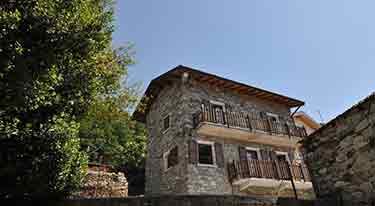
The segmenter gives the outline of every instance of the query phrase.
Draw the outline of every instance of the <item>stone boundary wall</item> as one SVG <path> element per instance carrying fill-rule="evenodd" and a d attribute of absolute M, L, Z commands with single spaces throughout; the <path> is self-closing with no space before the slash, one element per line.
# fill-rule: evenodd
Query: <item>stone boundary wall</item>
<path fill-rule="evenodd" d="M 92 198 L 115 197 L 128 197 L 128 183 L 126 178 L 123 173 L 119 172 L 120 173 L 114 173 L 99 171 L 93 171 L 89 170 L 87 176 L 85 177 L 84 184 L 80 190 L 80 191 L 73 195 L 73 198 Z"/>
<path fill-rule="evenodd" d="M 375 94 L 372 94 L 345 112 L 334 119 L 306 138 L 302 142 L 305 152 L 305 159 L 309 168 L 312 177 L 314 188 L 318 198 L 332 194 L 339 194 L 343 201 L 344 205 L 375 205 L 375 120 Z"/>

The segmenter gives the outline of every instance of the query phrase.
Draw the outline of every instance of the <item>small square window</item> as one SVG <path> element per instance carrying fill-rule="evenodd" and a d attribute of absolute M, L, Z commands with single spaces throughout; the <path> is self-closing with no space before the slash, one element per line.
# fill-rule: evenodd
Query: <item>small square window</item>
<path fill-rule="evenodd" d="M 213 145 L 211 144 L 203 144 L 199 143 L 198 146 L 199 164 L 212 165 L 214 165 L 213 149 Z"/>
<path fill-rule="evenodd" d="M 168 114 L 163 120 L 163 132 L 164 132 L 169 129 L 170 125 L 170 115 Z"/>

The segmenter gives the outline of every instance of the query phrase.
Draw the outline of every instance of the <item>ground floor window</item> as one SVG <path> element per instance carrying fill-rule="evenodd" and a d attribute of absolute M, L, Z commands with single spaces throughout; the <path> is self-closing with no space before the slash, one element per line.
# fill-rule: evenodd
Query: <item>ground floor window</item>
<path fill-rule="evenodd" d="M 215 165 L 214 144 L 213 142 L 208 142 L 198 141 L 198 163 L 202 165 Z"/>
<path fill-rule="evenodd" d="M 176 146 L 164 154 L 165 170 L 166 170 L 178 164 L 178 147 Z"/>

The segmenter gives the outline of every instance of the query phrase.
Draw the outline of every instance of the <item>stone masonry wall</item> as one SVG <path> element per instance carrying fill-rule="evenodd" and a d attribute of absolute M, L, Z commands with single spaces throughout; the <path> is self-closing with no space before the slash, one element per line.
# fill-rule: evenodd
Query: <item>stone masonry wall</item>
<path fill-rule="evenodd" d="M 180 82 L 176 80 L 176 82 L 163 88 L 152 105 L 147 117 L 147 127 L 149 132 L 148 143 L 148 149 L 146 161 L 146 186 L 145 191 L 146 195 L 152 195 L 176 193 L 183 193 L 187 190 L 185 189 L 186 175 L 186 161 L 184 161 L 186 154 L 187 155 L 183 127 L 183 111 L 181 107 L 183 99 L 182 96 L 182 90 Z M 175 146 L 178 146 L 178 157 L 179 161 L 177 165 L 165 171 L 164 164 L 163 154 Z M 165 133 L 163 130 L 163 118 L 170 113 L 170 127 Z"/>
<path fill-rule="evenodd" d="M 375 138 L 374 134 L 375 108 L 375 97 L 372 95 L 367 98 L 330 122 L 304 140 L 303 145 L 307 162 L 312 176 L 315 189 L 318 197 L 322 197 L 334 194 L 341 194 L 343 201 L 347 205 L 373 205 L 375 201 Z"/>

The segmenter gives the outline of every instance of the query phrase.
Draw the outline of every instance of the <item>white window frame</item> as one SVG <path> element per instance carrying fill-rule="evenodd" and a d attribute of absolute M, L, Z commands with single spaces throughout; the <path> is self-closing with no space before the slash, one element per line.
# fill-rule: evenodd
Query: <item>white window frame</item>
<path fill-rule="evenodd" d="M 175 166 L 177 165 L 175 165 L 173 166 L 168 168 L 168 156 L 170 153 L 170 151 L 176 147 L 177 147 L 177 151 L 178 149 L 178 147 L 177 146 L 173 146 L 173 147 L 168 150 L 168 151 L 163 154 L 164 169 L 164 173 L 165 172 L 174 167 Z"/>
<path fill-rule="evenodd" d="M 276 155 L 285 155 L 286 157 L 287 162 L 290 164 L 291 164 L 291 162 L 289 158 L 288 152 L 276 151 Z"/>
<path fill-rule="evenodd" d="M 224 113 L 226 111 L 225 104 L 225 103 L 213 100 L 210 100 L 210 104 L 220 106 L 222 106 L 223 110 Z"/>
<path fill-rule="evenodd" d="M 266 114 L 268 117 L 272 117 L 276 118 L 276 121 L 279 122 L 280 122 L 279 115 L 272 113 L 267 112 Z"/>
<path fill-rule="evenodd" d="M 197 156 L 198 166 L 215 167 L 217 167 L 216 160 L 216 156 L 214 142 L 210 141 L 197 140 L 197 154 L 198 152 Z M 205 164 L 199 163 L 199 144 L 208 145 L 212 146 L 211 147 L 212 153 L 212 159 L 213 164 Z"/>
<path fill-rule="evenodd" d="M 163 130 L 162 133 L 164 134 L 170 129 L 171 125 L 171 113 L 168 113 L 167 116 L 166 114 L 162 120 L 162 126 Z M 164 122 L 167 117 L 169 117 L 169 123 L 168 128 L 165 129 L 164 126 Z"/>
<path fill-rule="evenodd" d="M 261 153 L 260 154 L 260 149 L 259 148 L 251 147 L 245 147 L 246 151 L 248 150 L 257 152 L 258 160 L 262 160 Z"/>

